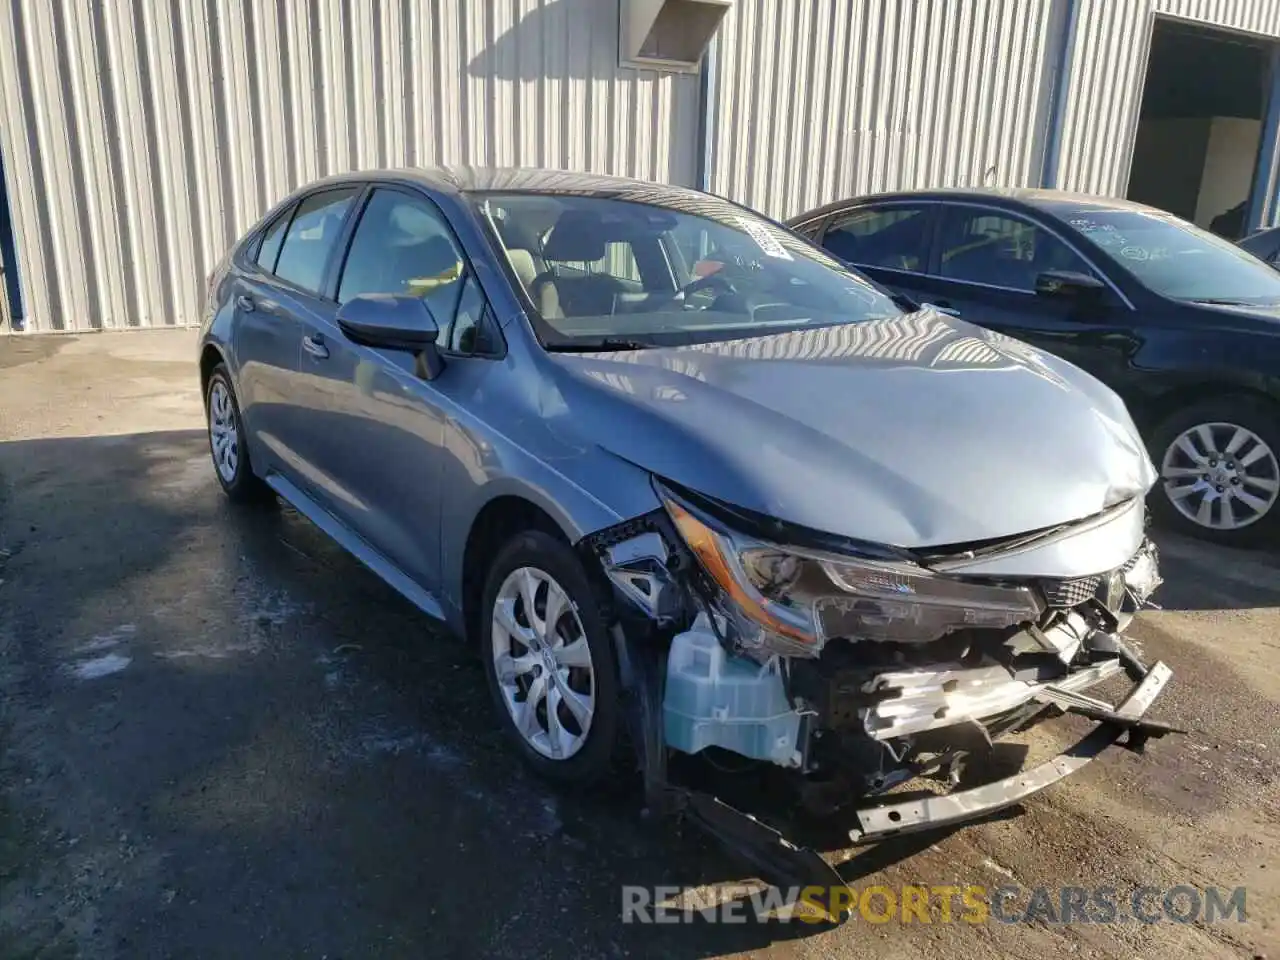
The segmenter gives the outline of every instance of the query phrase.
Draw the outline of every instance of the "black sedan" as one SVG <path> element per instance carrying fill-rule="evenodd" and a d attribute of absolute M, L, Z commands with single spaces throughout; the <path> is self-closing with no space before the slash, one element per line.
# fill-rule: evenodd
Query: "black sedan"
<path fill-rule="evenodd" d="M 1240 543 L 1277 538 L 1280 525 L 1280 274 L 1237 246 L 1166 213 L 1127 201 L 1041 190 L 993 191 L 963 190 L 885 194 L 834 203 L 791 219 L 789 226 L 899 294 L 1054 352 L 1095 375 L 1123 396 L 1145 438 L 1161 479 L 1152 498 L 1152 510 L 1171 524 L 1221 542 Z M 1026 456 L 1037 457 L 1038 437 L 1026 437 Z"/>

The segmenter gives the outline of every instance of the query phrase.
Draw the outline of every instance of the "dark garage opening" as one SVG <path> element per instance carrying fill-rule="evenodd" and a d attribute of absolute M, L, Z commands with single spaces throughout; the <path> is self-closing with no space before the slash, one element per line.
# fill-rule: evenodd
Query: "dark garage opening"
<path fill-rule="evenodd" d="M 1130 176 L 1128 198 L 1155 206 L 1233 239 L 1244 235 L 1268 103 L 1270 45 L 1231 33 L 1159 19 L 1155 23 Z"/>

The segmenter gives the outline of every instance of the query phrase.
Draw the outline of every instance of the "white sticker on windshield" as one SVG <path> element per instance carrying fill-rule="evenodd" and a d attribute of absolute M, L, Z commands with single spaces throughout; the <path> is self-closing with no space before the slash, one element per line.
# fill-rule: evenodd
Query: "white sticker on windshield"
<path fill-rule="evenodd" d="M 781 244 L 776 237 L 772 235 L 760 224 L 742 217 L 737 217 L 738 222 L 744 230 L 766 255 L 777 258 L 792 260 L 792 256 Z"/>

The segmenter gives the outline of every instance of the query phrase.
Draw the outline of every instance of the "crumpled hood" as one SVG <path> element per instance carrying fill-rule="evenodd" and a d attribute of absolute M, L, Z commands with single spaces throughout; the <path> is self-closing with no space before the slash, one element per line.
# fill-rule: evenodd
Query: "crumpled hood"
<path fill-rule="evenodd" d="M 559 387 L 575 434 L 662 477 L 711 497 L 816 530 L 906 548 L 948 545 L 1011 536 L 1089 516 L 1150 489 L 1156 475 L 1131 419 L 1118 396 L 1082 370 L 1010 338 L 927 310 L 899 317 L 713 344 L 594 354 L 555 354 L 552 360 L 565 374 Z"/>

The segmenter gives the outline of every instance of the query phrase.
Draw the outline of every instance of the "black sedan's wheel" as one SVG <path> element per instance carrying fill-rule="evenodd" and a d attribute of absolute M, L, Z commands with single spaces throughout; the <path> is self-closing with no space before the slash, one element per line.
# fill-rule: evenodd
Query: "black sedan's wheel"
<path fill-rule="evenodd" d="M 556 781 L 583 784 L 601 780 L 612 768 L 620 720 L 616 661 L 605 622 L 585 571 L 571 548 L 545 532 L 531 531 L 516 536 L 499 553 L 489 570 L 484 591 L 481 637 L 482 655 L 491 690 L 504 725 L 526 760 L 538 773 Z"/>
<path fill-rule="evenodd" d="M 1175 413 L 1156 429 L 1152 438 L 1152 457 L 1161 476 L 1152 496 L 1153 511 L 1170 524 L 1192 534 L 1226 544 L 1256 543 L 1280 534 L 1280 416 L 1264 404 L 1245 398 L 1230 398 L 1199 403 Z"/>
<path fill-rule="evenodd" d="M 207 384 L 206 405 L 210 450 L 217 479 L 225 494 L 235 502 L 263 502 L 273 500 L 274 495 L 268 486 L 253 473 L 245 443 L 245 431 L 231 381 L 225 365 L 219 364 L 213 371 Z"/>

